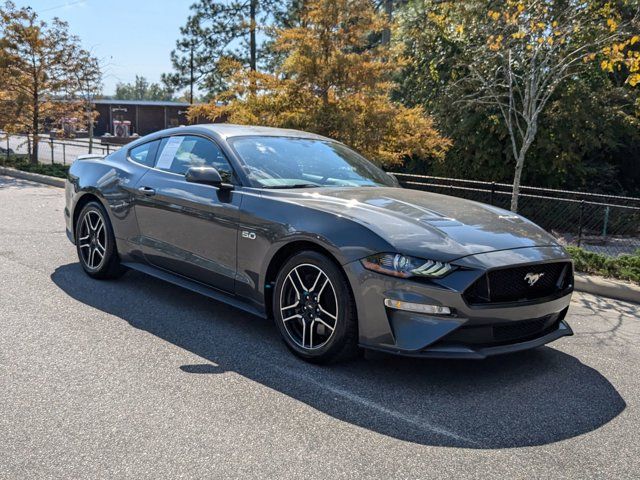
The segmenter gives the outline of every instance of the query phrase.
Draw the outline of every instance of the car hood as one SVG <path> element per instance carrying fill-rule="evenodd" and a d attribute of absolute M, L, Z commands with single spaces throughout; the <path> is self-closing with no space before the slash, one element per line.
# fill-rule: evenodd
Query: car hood
<path fill-rule="evenodd" d="M 501 250 L 541 246 L 557 246 L 557 241 L 545 231 L 525 218 L 508 211 L 488 205 L 455 197 L 404 188 L 363 187 L 359 188 L 320 188 L 316 189 L 267 191 L 265 195 L 278 197 L 282 200 L 302 205 L 350 219 L 363 225 L 385 240 L 399 253 L 444 261 L 451 261 L 464 256 Z"/>

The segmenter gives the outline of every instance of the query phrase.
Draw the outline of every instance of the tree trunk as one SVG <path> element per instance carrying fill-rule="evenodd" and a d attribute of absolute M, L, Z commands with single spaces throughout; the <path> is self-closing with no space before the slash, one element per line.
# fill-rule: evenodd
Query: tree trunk
<path fill-rule="evenodd" d="M 190 61 L 189 65 L 190 71 L 190 80 L 189 78 L 190 92 L 189 99 L 190 99 L 189 103 L 192 105 L 193 104 L 194 88 L 194 49 L 193 45 L 191 45 L 190 50 Z"/>
<path fill-rule="evenodd" d="M 257 0 L 251 0 L 250 5 L 250 71 L 256 71 L 256 22 Z"/>
<path fill-rule="evenodd" d="M 31 160 L 30 158 L 32 164 L 38 164 L 39 160 L 38 156 L 39 150 L 39 139 L 38 135 L 39 131 L 39 99 L 37 95 L 34 97 L 33 124 L 32 122 L 33 134 L 33 142 Z"/>
<path fill-rule="evenodd" d="M 385 14 L 389 23 L 391 23 L 393 16 L 393 0 L 384 0 L 384 6 Z M 382 32 L 382 45 L 389 45 L 391 38 L 391 29 L 389 24 Z"/>
<path fill-rule="evenodd" d="M 37 134 L 37 133 L 33 135 L 33 141 L 32 148 L 31 163 L 34 164 L 38 164 L 39 148 L 39 138 Z"/>
<path fill-rule="evenodd" d="M 522 145 L 518 151 L 516 151 L 515 140 L 512 144 L 516 161 L 516 166 L 514 176 L 511 205 L 511 211 L 517 214 L 518 208 L 518 199 L 520 190 L 521 178 L 527 152 L 535 139 L 537 132 L 537 114 L 529 121 L 523 140 Z"/>
<path fill-rule="evenodd" d="M 525 158 L 525 152 L 521 151 L 516 162 L 515 174 L 514 175 L 512 195 L 511 202 L 511 206 L 510 210 L 515 213 L 517 213 L 518 209 L 519 192 L 520 192 L 521 177 L 523 169 Z"/>
<path fill-rule="evenodd" d="M 93 145 L 93 137 L 94 129 L 93 114 L 91 106 L 91 103 L 89 103 L 87 108 L 88 122 L 89 145 L 88 152 L 90 154 L 92 153 Z"/>

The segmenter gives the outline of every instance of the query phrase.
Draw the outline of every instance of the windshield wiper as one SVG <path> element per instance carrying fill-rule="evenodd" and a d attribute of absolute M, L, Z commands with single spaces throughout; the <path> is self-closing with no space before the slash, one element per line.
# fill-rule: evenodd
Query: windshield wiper
<path fill-rule="evenodd" d="M 298 183 L 300 184 L 280 185 L 265 186 L 261 188 L 270 189 L 283 189 L 304 188 L 311 188 L 320 187 L 320 185 L 312 183 Z"/>

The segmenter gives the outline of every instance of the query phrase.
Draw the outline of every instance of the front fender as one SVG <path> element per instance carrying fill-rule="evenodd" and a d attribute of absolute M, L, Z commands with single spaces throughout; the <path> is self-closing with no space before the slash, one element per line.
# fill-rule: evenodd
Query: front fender
<path fill-rule="evenodd" d="M 264 306 L 264 300 L 267 272 L 274 261 L 278 260 L 278 253 L 296 242 L 306 242 L 311 243 L 330 253 L 341 266 L 377 252 L 391 251 L 392 247 L 383 239 L 361 224 L 342 216 L 293 203 L 280 201 L 271 197 L 263 197 L 259 193 L 246 190 L 243 196 L 237 242 L 237 262 L 236 293 L 250 300 L 260 307 Z"/>

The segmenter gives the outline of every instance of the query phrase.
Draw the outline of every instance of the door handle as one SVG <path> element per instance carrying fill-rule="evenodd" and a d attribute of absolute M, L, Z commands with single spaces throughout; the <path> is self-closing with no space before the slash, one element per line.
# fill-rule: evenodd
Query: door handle
<path fill-rule="evenodd" d="M 155 195 L 156 192 L 154 188 L 144 186 L 139 188 L 138 187 L 138 192 L 142 193 L 142 194 L 147 196 L 151 196 Z"/>

